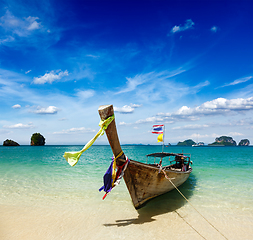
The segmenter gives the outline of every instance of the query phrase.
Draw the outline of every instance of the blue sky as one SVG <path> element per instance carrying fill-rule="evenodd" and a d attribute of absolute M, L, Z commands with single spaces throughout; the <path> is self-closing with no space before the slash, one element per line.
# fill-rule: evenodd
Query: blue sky
<path fill-rule="evenodd" d="M 233 137 L 237 141 L 247 138 L 253 143 L 253 17 L 252 13 L 253 1 L 161 1 L 69 1 L 5 0 L 0 2 L 0 141 L 12 139 L 22 144 L 29 144 L 31 135 L 39 131 L 46 139 L 46 144 L 84 144 L 93 137 L 99 129 L 99 118 L 97 110 L 100 105 L 109 104 L 114 105 L 118 131 L 121 143 L 126 144 L 133 143 L 156 144 L 156 135 L 151 133 L 152 124 L 165 124 L 165 143 L 174 143 L 188 139 L 210 143 L 217 137 L 224 135 Z M 97 140 L 97 144 L 108 143 L 104 136 Z"/>

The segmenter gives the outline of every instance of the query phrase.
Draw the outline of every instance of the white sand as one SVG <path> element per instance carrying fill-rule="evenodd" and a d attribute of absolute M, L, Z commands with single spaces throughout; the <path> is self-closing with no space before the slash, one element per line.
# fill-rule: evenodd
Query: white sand
<path fill-rule="evenodd" d="M 130 201 L 126 202 L 120 202 L 113 207 L 111 199 L 106 201 L 88 202 L 73 202 L 69 200 L 63 202 L 60 198 L 53 203 L 37 202 L 30 206 L 19 203 L 3 204 L 0 205 L 0 240 L 55 240 L 62 239 L 66 240 L 93 239 L 125 239 L 129 240 L 165 239 L 191 239 L 195 240 L 202 239 L 226 239 L 213 228 L 188 204 L 176 209 L 162 206 L 159 201 L 155 201 L 138 211 L 135 210 Z M 211 209 L 200 208 L 199 211 L 229 239 L 233 240 L 244 239 L 242 240 L 253 239 L 253 217 L 252 212 L 244 212 L 237 210 L 226 211 Z M 159 204 L 156 208 L 155 204 Z"/>

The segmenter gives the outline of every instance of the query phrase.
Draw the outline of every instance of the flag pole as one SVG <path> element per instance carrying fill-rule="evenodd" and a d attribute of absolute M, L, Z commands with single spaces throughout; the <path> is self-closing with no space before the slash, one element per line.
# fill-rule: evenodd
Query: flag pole
<path fill-rule="evenodd" d="M 165 126 L 164 124 L 160 125 L 162 124 L 158 125 L 153 125 L 153 128 L 152 133 L 159 134 L 157 138 L 158 143 L 159 142 L 163 142 L 162 149 L 162 153 L 164 150 L 164 142 L 165 130 Z"/>
<path fill-rule="evenodd" d="M 165 132 L 165 124 L 164 126 L 163 136 L 163 140 L 162 153 L 164 150 L 164 146 Z"/>

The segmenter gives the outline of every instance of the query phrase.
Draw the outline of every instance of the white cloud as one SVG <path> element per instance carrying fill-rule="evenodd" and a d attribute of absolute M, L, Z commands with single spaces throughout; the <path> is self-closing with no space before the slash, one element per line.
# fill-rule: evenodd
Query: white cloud
<path fill-rule="evenodd" d="M 201 125 L 199 124 L 193 124 L 195 125 L 190 125 L 180 126 L 172 128 L 172 130 L 181 130 L 181 129 L 185 130 L 189 130 L 200 129 L 207 128 L 210 126 L 206 124 Z"/>
<path fill-rule="evenodd" d="M 154 117 L 149 117 L 145 119 L 138 120 L 137 119 L 136 124 L 151 123 L 162 123 L 164 120 L 164 118 L 160 117 L 152 116 Z"/>
<path fill-rule="evenodd" d="M 61 70 L 57 70 L 57 71 L 52 70 L 51 72 L 47 73 L 43 76 L 39 77 L 35 77 L 33 83 L 38 84 L 51 83 L 57 80 L 59 80 L 65 76 L 68 76 L 69 74 L 67 70 L 66 69 L 63 73 Z"/>
<path fill-rule="evenodd" d="M 116 93 L 117 94 L 119 94 L 132 91 L 136 89 L 137 86 L 141 85 L 147 81 L 148 81 L 149 77 L 152 73 L 147 73 L 149 74 L 146 74 L 142 75 L 144 74 L 137 75 L 133 78 L 126 78 L 127 80 L 127 86 L 122 90 Z"/>
<path fill-rule="evenodd" d="M 79 128 L 72 128 L 67 130 L 63 130 L 59 132 L 55 132 L 52 134 L 70 134 L 74 133 L 72 134 L 81 133 L 91 133 L 96 131 L 89 128 L 81 127 Z"/>
<path fill-rule="evenodd" d="M 244 134 L 236 132 L 231 132 L 227 135 L 235 137 L 238 136 L 243 136 Z"/>
<path fill-rule="evenodd" d="M 218 31 L 218 27 L 217 26 L 213 26 L 210 30 L 215 33 Z"/>
<path fill-rule="evenodd" d="M 116 112 L 117 112 L 125 114 L 132 113 L 134 112 L 135 108 L 138 108 L 142 106 L 143 105 L 133 104 L 131 103 L 130 105 L 126 105 L 122 107 L 116 107 L 115 105 L 114 110 Z"/>
<path fill-rule="evenodd" d="M 8 29 L 13 29 L 17 27 L 20 27 L 20 24 L 21 26 L 23 21 L 20 19 L 19 19 L 13 15 L 12 14 L 8 9 L 5 14 L 5 15 L 0 18 L 0 24 L 3 28 Z"/>
<path fill-rule="evenodd" d="M 31 72 L 31 70 L 29 70 L 24 73 L 27 74 Z"/>
<path fill-rule="evenodd" d="M 31 17 L 30 15 L 27 19 L 26 17 L 26 21 L 29 23 L 29 27 L 28 25 L 27 30 L 31 31 L 34 30 L 39 29 L 41 26 L 41 24 L 36 21 L 40 18 L 36 17 Z"/>
<path fill-rule="evenodd" d="M 197 92 L 204 87 L 208 86 L 209 84 L 210 86 L 210 82 L 207 80 L 204 82 L 202 82 L 191 88 L 194 90 L 196 90 L 196 92 Z"/>
<path fill-rule="evenodd" d="M 177 32 L 186 31 L 184 30 L 192 29 L 194 24 L 194 22 L 190 19 L 188 19 L 183 26 L 179 25 L 181 26 L 174 26 L 171 30 L 170 32 L 173 34 Z"/>
<path fill-rule="evenodd" d="M 246 77 L 237 79 L 230 83 L 224 85 L 220 87 L 217 88 L 220 88 L 230 86 L 232 86 L 242 83 L 246 82 L 252 79 L 253 77 L 253 76 L 250 76 Z"/>
<path fill-rule="evenodd" d="M 185 106 L 182 107 L 177 111 L 173 113 L 159 113 L 158 115 L 169 119 L 182 118 L 193 119 L 199 116 L 211 115 L 226 114 L 233 112 L 237 112 L 253 110 L 253 97 L 252 97 L 245 99 L 241 98 L 228 100 L 229 99 L 222 98 L 218 98 L 211 101 L 206 102 L 199 106 L 194 108 L 192 108 Z"/>
<path fill-rule="evenodd" d="M 194 134 L 180 136 L 178 135 L 174 137 L 175 141 L 177 139 L 180 141 L 182 141 L 182 139 L 191 139 L 196 141 L 195 139 L 201 140 L 197 142 L 202 142 L 202 139 L 207 138 L 216 138 L 218 135 L 214 133 L 210 135 L 208 134 L 200 134 L 192 133 Z"/>
<path fill-rule="evenodd" d="M 1 83 L 0 92 L 0 96 L 5 98 L 7 99 L 14 98 L 11 100 L 17 101 L 18 96 L 19 97 L 22 98 L 22 96 L 29 98 L 29 95 L 30 91 L 29 91 L 24 87 L 23 83 L 29 80 L 24 76 L 20 74 L 15 73 L 7 70 L 4 70 L 0 68 L 0 85 Z"/>
<path fill-rule="evenodd" d="M 17 104 L 15 105 L 13 105 L 12 108 L 17 109 L 21 108 L 21 105 Z"/>
<path fill-rule="evenodd" d="M 12 129 L 29 129 L 34 128 L 34 127 L 33 123 L 24 124 L 20 123 L 16 124 L 8 126 L 4 125 L 6 126 L 3 126 L 3 128 Z"/>
<path fill-rule="evenodd" d="M 6 43 L 15 41 L 15 38 L 11 36 L 6 36 L 4 39 L 0 39 L 0 44 L 5 44 Z"/>
<path fill-rule="evenodd" d="M 60 110 L 56 107 L 54 106 L 50 106 L 46 108 L 40 107 L 39 106 L 36 110 L 32 111 L 33 113 L 40 114 L 55 114 Z"/>
<path fill-rule="evenodd" d="M 115 93 L 118 94 L 129 92 L 136 90 L 137 87 L 142 86 L 143 88 L 141 89 L 143 92 L 144 87 L 146 89 L 150 87 L 151 86 L 146 84 L 147 83 L 157 83 L 158 81 L 162 81 L 167 80 L 180 74 L 187 71 L 181 68 L 178 68 L 178 69 L 171 71 L 154 72 L 150 72 L 148 73 L 135 75 L 134 77 L 126 78 L 127 79 L 126 86 L 125 86 L 119 91 Z M 151 88 L 157 87 L 158 86 L 160 88 L 159 84 L 155 84 L 157 85 L 152 85 Z"/>
<path fill-rule="evenodd" d="M 159 113 L 155 116 L 144 119 L 137 120 L 135 123 L 137 124 L 148 123 L 174 123 L 180 121 L 194 121 L 199 120 L 200 117 L 222 115 L 234 113 L 239 113 L 247 111 L 253 110 L 253 97 L 245 99 L 241 98 L 233 99 L 218 98 L 211 101 L 206 102 L 201 105 L 194 108 L 186 107 L 188 106 L 183 106 L 176 111 L 172 113 Z M 195 125 L 189 125 L 188 128 L 192 127 Z M 208 125 L 203 125 L 203 127 L 208 127 Z"/>
<path fill-rule="evenodd" d="M 100 56 L 89 54 L 86 55 L 86 56 L 91 58 L 96 59 L 100 58 Z"/>
<path fill-rule="evenodd" d="M 82 100 L 85 100 L 92 97 L 93 95 L 94 97 L 95 91 L 93 90 L 78 90 L 76 94 L 77 97 Z"/>
<path fill-rule="evenodd" d="M 138 108 L 142 106 L 141 104 L 132 104 L 131 102 L 130 106 L 134 108 Z"/>
<path fill-rule="evenodd" d="M 3 16 L 0 16 L 0 45 L 6 45 L 12 47 L 13 45 L 17 46 L 22 47 L 27 44 L 34 47 L 38 48 L 41 50 L 47 48 L 51 45 L 58 41 L 59 41 L 59 31 L 52 31 L 51 33 L 38 17 L 34 16 L 30 16 L 28 15 L 20 17 L 14 15 L 8 9 Z"/>
<path fill-rule="evenodd" d="M 191 113 L 191 109 L 190 108 L 186 106 L 182 106 L 177 112 L 176 110 L 176 115 L 189 115 L 187 114 Z"/>
<path fill-rule="evenodd" d="M 114 110 L 116 112 L 128 114 L 126 113 L 133 113 L 134 112 L 134 108 L 130 106 L 126 105 L 122 107 L 116 107 L 115 105 Z"/>
<path fill-rule="evenodd" d="M 0 18 L 0 26 L 2 26 L 6 32 L 9 32 L 12 36 L 12 34 L 17 35 L 20 37 L 25 37 L 29 36 L 32 31 L 39 29 L 42 27 L 41 23 L 38 22 L 39 17 L 32 17 L 30 16 L 26 18 L 21 18 L 15 17 L 8 9 L 5 14 L 5 15 Z"/>
<path fill-rule="evenodd" d="M 61 121 L 66 121 L 68 119 L 66 118 L 62 118 L 57 120 Z"/>
<path fill-rule="evenodd" d="M 253 97 L 252 97 L 245 99 L 241 98 L 233 99 L 229 100 L 224 98 L 218 98 L 211 101 L 205 103 L 195 109 L 195 111 L 200 113 L 218 112 L 235 111 L 252 110 L 253 108 Z"/>

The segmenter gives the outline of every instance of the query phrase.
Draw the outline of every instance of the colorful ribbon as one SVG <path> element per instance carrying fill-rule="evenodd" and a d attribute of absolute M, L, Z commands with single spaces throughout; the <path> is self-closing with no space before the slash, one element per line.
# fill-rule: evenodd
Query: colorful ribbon
<path fill-rule="evenodd" d="M 104 134 L 104 132 L 112 121 L 114 120 L 114 115 L 113 115 L 105 120 L 101 120 L 99 124 L 100 128 L 101 127 L 97 134 L 85 145 L 81 151 L 75 152 L 65 152 L 64 156 L 63 156 L 70 165 L 72 166 L 76 165 L 76 164 L 78 161 L 83 152 L 87 150 L 88 148 L 92 146 L 92 145 L 96 140 L 96 139 Z"/>
<path fill-rule="evenodd" d="M 126 160 L 124 164 L 121 166 L 117 166 L 117 173 L 116 170 L 116 162 L 117 156 L 115 159 L 113 156 L 112 161 L 103 178 L 104 184 L 99 190 L 100 191 L 104 190 L 106 192 L 102 199 L 104 200 L 108 193 L 110 193 L 113 188 L 119 184 L 124 175 L 125 169 L 126 171 L 127 166 L 130 161 L 126 155 Z M 120 156 L 124 153 L 122 152 L 122 154 L 117 155 Z"/>

